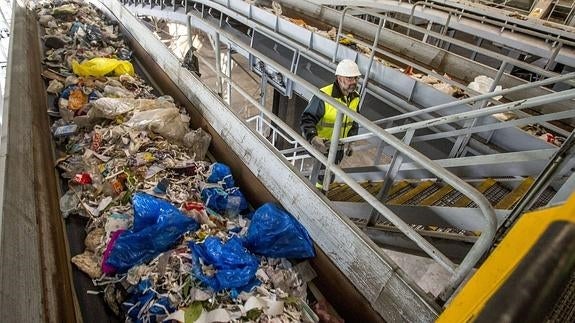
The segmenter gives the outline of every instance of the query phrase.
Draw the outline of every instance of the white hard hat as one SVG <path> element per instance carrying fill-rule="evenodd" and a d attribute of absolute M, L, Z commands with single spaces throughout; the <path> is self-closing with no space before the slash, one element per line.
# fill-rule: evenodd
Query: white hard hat
<path fill-rule="evenodd" d="M 343 59 L 337 66 L 336 70 L 335 75 L 347 77 L 356 77 L 361 76 L 358 66 L 354 61 L 347 59 Z"/>

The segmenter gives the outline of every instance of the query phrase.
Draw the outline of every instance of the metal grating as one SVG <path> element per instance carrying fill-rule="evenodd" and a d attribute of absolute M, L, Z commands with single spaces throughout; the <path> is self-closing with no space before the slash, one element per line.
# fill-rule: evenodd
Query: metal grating
<path fill-rule="evenodd" d="M 435 206 L 448 207 L 452 207 L 455 201 L 457 201 L 461 196 L 462 198 L 463 194 L 457 191 L 453 191 L 432 205 Z"/>
<path fill-rule="evenodd" d="M 572 271 L 570 281 L 564 289 L 558 301 L 550 312 L 547 316 L 544 322 L 575 322 L 575 271 Z"/>
<path fill-rule="evenodd" d="M 538 209 L 538 208 L 546 206 L 556 194 L 555 190 L 551 188 L 546 188 L 548 189 L 544 190 L 537 200 L 530 209 L 531 210 Z"/>
<path fill-rule="evenodd" d="M 409 185 L 389 196 L 388 197 L 386 200 L 387 201 L 391 200 L 404 194 L 413 189 L 413 186 Z"/>
<path fill-rule="evenodd" d="M 500 201 L 508 194 L 512 191 L 499 183 L 496 183 L 496 184 L 490 187 L 484 194 L 484 195 L 492 205 L 495 205 Z M 476 208 L 478 207 L 476 203 L 473 202 L 467 207 L 472 208 Z"/>
<path fill-rule="evenodd" d="M 421 201 L 428 197 L 440 189 L 441 189 L 442 186 L 438 184 L 433 184 L 433 185 L 423 191 L 402 205 L 419 205 Z"/>

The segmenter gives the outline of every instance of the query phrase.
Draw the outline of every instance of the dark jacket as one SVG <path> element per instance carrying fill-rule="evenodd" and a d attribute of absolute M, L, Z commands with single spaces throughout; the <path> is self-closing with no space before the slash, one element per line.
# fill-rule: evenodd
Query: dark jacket
<path fill-rule="evenodd" d="M 316 124 L 321 120 L 325 112 L 325 105 L 323 100 L 314 95 L 303 112 L 300 118 L 300 128 L 304 137 L 309 141 L 317 134 Z M 335 80 L 331 97 L 338 99 L 344 97 L 337 81 Z M 350 130 L 347 136 L 353 136 L 358 134 L 358 124 L 354 121 Z M 349 101 L 359 96 L 358 92 L 354 91 L 348 97 Z M 344 121 L 348 117 L 344 115 Z"/>

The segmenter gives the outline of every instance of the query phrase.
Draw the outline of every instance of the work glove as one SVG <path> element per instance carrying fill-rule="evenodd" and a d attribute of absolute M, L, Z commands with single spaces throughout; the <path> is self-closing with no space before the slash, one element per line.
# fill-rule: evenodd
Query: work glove
<path fill-rule="evenodd" d="M 351 143 L 346 143 L 344 146 L 344 152 L 345 156 L 349 157 L 353 155 L 353 149 Z"/>
<path fill-rule="evenodd" d="M 327 146 L 326 145 L 326 139 L 322 138 L 318 136 L 314 136 L 310 142 L 314 148 L 321 152 L 322 154 L 326 154 L 328 150 Z"/>

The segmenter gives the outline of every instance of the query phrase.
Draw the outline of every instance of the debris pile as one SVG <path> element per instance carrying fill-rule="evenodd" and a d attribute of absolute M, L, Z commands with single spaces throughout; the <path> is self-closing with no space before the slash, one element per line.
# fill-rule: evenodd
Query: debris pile
<path fill-rule="evenodd" d="M 268 322 L 317 321 L 317 317 L 307 304 L 307 283 L 313 276 L 308 273 L 302 278 L 303 269 L 309 270 L 306 261 L 294 265 L 286 259 L 306 259 L 316 256 L 312 242 L 306 231 L 293 216 L 274 204 L 266 204 L 252 211 L 236 183 L 228 166 L 204 160 L 212 138 L 203 129 L 189 130 L 190 115 L 169 96 L 156 96 L 153 89 L 135 73 L 130 61 L 132 53 L 119 33 L 118 26 L 95 9 L 78 0 L 39 2 L 35 8 L 39 23 L 44 29 L 43 41 L 45 48 L 43 77 L 47 80 L 47 91 L 55 103 L 48 111 L 53 118 L 52 132 L 60 157 L 56 166 L 68 188 L 59 201 L 63 217 L 80 216 L 88 219 L 85 251 L 71 259 L 77 267 L 91 277 L 114 313 L 125 316 L 127 321 L 157 322 L 167 320 L 195 322 L 261 321 Z"/>

